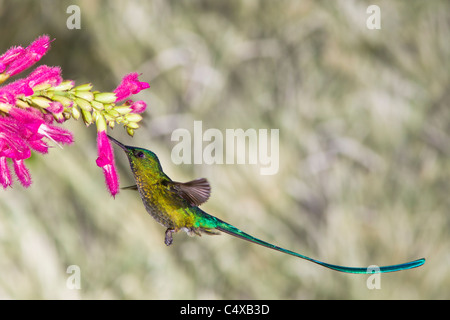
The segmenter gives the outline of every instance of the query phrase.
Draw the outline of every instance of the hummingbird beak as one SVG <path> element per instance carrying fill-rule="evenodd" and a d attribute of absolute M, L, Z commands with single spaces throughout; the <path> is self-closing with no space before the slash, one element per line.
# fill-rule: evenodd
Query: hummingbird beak
<path fill-rule="evenodd" d="M 112 137 L 108 135 L 107 136 L 110 140 L 116 144 L 122 149 L 126 152 L 128 152 L 128 150 L 127 146 L 126 146 L 117 140 Z"/>

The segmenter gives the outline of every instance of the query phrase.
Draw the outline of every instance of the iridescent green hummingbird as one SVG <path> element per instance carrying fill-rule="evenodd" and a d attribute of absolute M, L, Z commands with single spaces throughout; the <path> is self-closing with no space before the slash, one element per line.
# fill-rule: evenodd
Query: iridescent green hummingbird
<path fill-rule="evenodd" d="M 173 241 L 172 234 L 182 230 L 191 235 L 199 235 L 203 233 L 211 235 L 218 234 L 220 231 L 241 239 L 309 261 L 340 272 L 361 274 L 394 272 L 418 267 L 424 264 L 424 258 L 402 264 L 383 266 L 378 268 L 350 267 L 329 264 L 283 248 L 274 245 L 256 238 L 221 220 L 201 210 L 198 206 L 208 200 L 211 189 L 207 180 L 203 178 L 184 183 L 172 181 L 163 171 L 159 159 L 152 151 L 141 148 L 124 145 L 112 137 L 108 136 L 110 140 L 119 146 L 127 155 L 137 185 L 124 188 L 138 190 L 147 212 L 159 223 L 166 228 L 165 237 L 165 243 L 168 247 Z"/>

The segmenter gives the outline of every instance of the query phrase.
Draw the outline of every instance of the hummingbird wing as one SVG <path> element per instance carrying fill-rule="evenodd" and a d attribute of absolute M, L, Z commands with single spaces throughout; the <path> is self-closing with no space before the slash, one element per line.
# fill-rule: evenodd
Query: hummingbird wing
<path fill-rule="evenodd" d="M 209 182 L 205 178 L 202 178 L 184 183 L 169 180 L 165 180 L 161 183 L 169 187 L 169 190 L 173 192 L 176 196 L 181 198 L 186 201 L 192 206 L 198 206 L 206 202 L 210 198 L 211 188 Z M 131 186 L 123 187 L 122 189 L 134 190 L 138 190 L 138 185 L 133 185 Z"/>
<path fill-rule="evenodd" d="M 201 178 L 189 182 L 183 183 L 172 181 L 169 182 L 170 189 L 174 192 L 179 196 L 185 200 L 192 206 L 198 206 L 206 202 L 210 198 L 211 188 L 209 183 L 206 178 Z"/>

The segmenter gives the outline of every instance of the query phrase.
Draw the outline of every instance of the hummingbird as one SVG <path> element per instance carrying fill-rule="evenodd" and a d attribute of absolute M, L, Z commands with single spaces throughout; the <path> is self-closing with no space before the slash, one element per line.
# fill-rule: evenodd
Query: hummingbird
<path fill-rule="evenodd" d="M 166 228 L 164 242 L 169 247 L 173 242 L 173 234 L 183 230 L 190 236 L 206 234 L 211 235 L 219 234 L 222 232 L 249 242 L 312 262 L 330 269 L 346 273 L 361 274 L 394 272 L 418 267 L 426 263 L 424 258 L 396 265 L 382 266 L 377 268 L 349 267 L 331 264 L 317 260 L 293 251 L 282 248 L 254 237 L 226 222 L 203 211 L 198 207 L 210 198 L 211 188 L 209 183 L 205 177 L 188 182 L 175 182 L 164 173 L 160 161 L 155 153 L 147 149 L 125 145 L 108 135 L 108 138 L 123 150 L 127 156 L 136 184 L 125 189 L 137 190 L 148 213 L 160 224 Z"/>

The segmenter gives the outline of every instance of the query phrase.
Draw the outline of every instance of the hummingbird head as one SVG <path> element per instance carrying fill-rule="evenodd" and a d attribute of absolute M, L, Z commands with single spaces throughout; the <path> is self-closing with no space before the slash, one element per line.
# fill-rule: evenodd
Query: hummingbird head
<path fill-rule="evenodd" d="M 125 145 L 108 135 L 108 138 L 122 149 L 126 154 L 129 160 L 132 171 L 136 175 L 140 173 L 142 174 L 145 172 L 146 175 L 150 175 L 154 176 L 162 174 L 162 168 L 158 158 L 155 153 L 149 150 L 137 147 L 129 146 Z"/>

